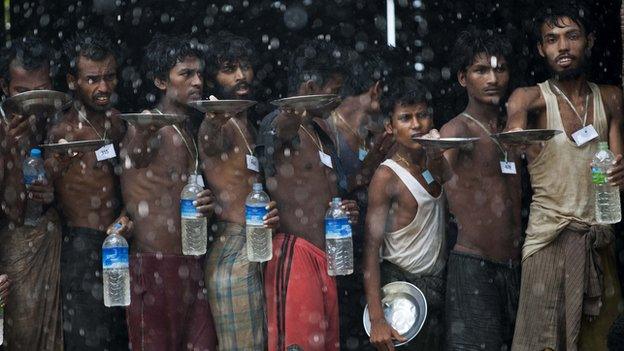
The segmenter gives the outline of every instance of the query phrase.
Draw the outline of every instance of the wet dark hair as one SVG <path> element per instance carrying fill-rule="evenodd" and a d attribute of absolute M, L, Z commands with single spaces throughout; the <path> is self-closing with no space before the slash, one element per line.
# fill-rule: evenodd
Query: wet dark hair
<path fill-rule="evenodd" d="M 144 72 L 147 78 L 152 81 L 156 78 L 166 81 L 168 79 L 170 70 L 178 63 L 189 57 L 195 57 L 203 61 L 203 53 L 197 42 L 185 36 L 174 36 L 161 34 L 154 37 L 145 49 L 146 54 L 143 61 Z"/>
<path fill-rule="evenodd" d="M 77 74 L 78 60 L 81 56 L 94 61 L 101 61 L 112 55 L 117 63 L 119 63 L 120 56 L 118 51 L 112 40 L 103 31 L 92 29 L 77 33 L 74 36 L 63 44 L 64 53 L 67 59 L 68 68 L 68 72 L 74 75 Z"/>
<path fill-rule="evenodd" d="M 6 43 L 8 44 L 0 51 L 0 77 L 2 77 L 7 85 L 11 80 L 10 73 L 10 66 L 14 63 L 28 71 L 33 71 L 45 67 L 50 67 L 51 54 L 49 46 L 38 37 L 23 37 Z"/>
<path fill-rule="evenodd" d="M 391 81 L 389 85 L 389 90 L 385 97 L 382 97 L 381 104 L 382 113 L 389 119 L 396 105 L 413 105 L 421 103 L 429 104 L 432 97 L 431 94 L 424 84 L 411 77 L 402 77 Z"/>
<path fill-rule="evenodd" d="M 593 32 L 592 22 L 589 10 L 586 6 L 579 2 L 575 1 L 556 1 L 543 5 L 536 13 L 532 29 L 532 34 L 536 42 L 541 43 L 542 41 L 541 29 L 544 24 L 551 26 L 560 28 L 565 27 L 561 20 L 566 17 L 569 18 L 583 29 L 586 36 Z"/>
<path fill-rule="evenodd" d="M 452 60 L 451 65 L 454 72 L 465 71 L 469 66 L 473 64 L 478 55 L 483 54 L 490 56 L 499 56 L 508 59 L 512 52 L 512 47 L 508 39 L 502 35 L 496 34 L 491 31 L 486 31 L 473 29 L 468 31 L 462 31 L 459 35 L 454 45 L 452 52 Z"/>
<path fill-rule="evenodd" d="M 343 55 L 347 52 L 335 44 L 325 40 L 316 39 L 306 41 L 298 47 L 290 56 L 288 73 L 289 93 L 296 93 L 300 85 L 309 80 L 314 80 L 320 87 L 324 84 L 332 74 L 336 73 L 345 75 L 346 71 Z"/>
<path fill-rule="evenodd" d="M 370 49 L 358 54 L 354 54 L 354 59 L 348 59 L 348 73 L 343 86 L 342 93 L 347 96 L 352 96 L 364 93 L 369 89 L 377 82 L 382 82 L 382 90 L 384 89 L 389 77 L 391 66 L 387 64 L 379 50 Z"/>
<path fill-rule="evenodd" d="M 206 71 L 207 75 L 210 79 L 214 79 L 223 63 L 227 62 L 246 61 L 254 68 L 258 63 L 258 57 L 255 53 L 255 49 L 249 39 L 235 35 L 229 32 L 222 31 L 210 37 L 204 47 L 205 55 Z"/>

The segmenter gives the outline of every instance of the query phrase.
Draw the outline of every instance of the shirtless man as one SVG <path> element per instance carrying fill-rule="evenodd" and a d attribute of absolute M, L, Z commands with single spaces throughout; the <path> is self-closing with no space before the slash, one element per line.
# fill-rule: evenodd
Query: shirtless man
<path fill-rule="evenodd" d="M 99 31 L 88 31 L 74 35 L 64 46 L 69 68 L 67 83 L 74 96 L 74 104 L 61 117 L 48 132 L 49 142 L 57 143 L 63 139 L 69 142 L 74 141 L 100 139 L 111 140 L 108 144 L 109 157 L 98 157 L 95 151 L 80 153 L 69 162 L 59 162 L 59 154 L 46 156 L 51 167 L 56 194 L 64 225 L 61 258 L 61 288 L 63 308 L 63 323 L 65 350 L 83 350 L 122 349 L 126 347 L 123 309 L 104 307 L 101 272 L 101 247 L 106 235 L 105 229 L 115 219 L 120 206 L 118 180 L 114 168 L 117 161 L 112 152 L 125 133 L 125 127 L 112 106 L 116 98 L 115 93 L 117 82 L 117 61 L 111 40 Z"/>
<path fill-rule="evenodd" d="M 435 174 L 441 175 L 441 180 L 447 193 L 450 211 L 456 218 L 458 225 L 458 237 L 455 246 L 449 256 L 446 295 L 446 317 L 448 350 L 500 350 L 511 346 L 518 296 L 520 271 L 521 211 L 521 188 L 519 170 L 520 162 L 515 153 L 498 144 L 489 136 L 502 131 L 504 118 L 501 103 L 507 92 L 509 79 L 509 70 L 507 60 L 511 52 L 511 45 L 501 37 L 483 32 L 462 32 L 456 42 L 453 55 L 459 84 L 467 90 L 468 104 L 463 112 L 442 127 L 439 137 L 480 137 L 472 148 L 446 150 L 443 156 L 435 150 L 429 150 L 428 164 Z M 501 162 L 517 167 L 514 172 L 502 169 Z"/>
<path fill-rule="evenodd" d="M 594 84 L 587 80 L 586 71 L 594 38 L 587 9 L 565 3 L 541 10 L 535 23 L 535 39 L 539 53 L 545 60 L 552 74 L 552 78 L 536 86 L 516 89 L 509 100 L 507 129 L 545 128 L 565 131 L 547 142 L 531 145 L 527 150 L 528 168 L 534 193 L 530 207 L 529 221 L 522 251 L 522 283 L 513 346 L 513 350 L 605 350 L 608 331 L 617 316 L 622 300 L 615 270 L 612 227 L 597 225 L 595 217 L 595 197 L 591 174 L 590 163 L 598 148 L 598 142 L 608 142 L 609 148 L 617 157 L 608 175 L 608 182 L 623 189 L 624 179 L 622 125 L 622 91 L 618 87 Z"/>
<path fill-rule="evenodd" d="M 216 196 L 215 213 L 217 221 L 216 239 L 210 247 L 205 264 L 205 278 L 215 323 L 220 350 L 263 350 L 266 346 L 266 317 L 262 278 L 262 265 L 257 262 L 249 262 L 247 254 L 245 223 L 245 199 L 252 190 L 252 184 L 260 181 L 258 161 L 254 153 L 256 132 L 253 121 L 249 117 L 248 110 L 230 117 L 211 115 L 204 119 L 199 132 L 199 147 L 203 170 L 208 185 Z M 252 86 L 254 74 L 251 62 L 254 52 L 248 39 L 226 34 L 220 34 L 211 38 L 207 55 L 207 79 L 214 85 L 216 97 L 220 99 L 247 99 L 253 95 Z M 269 213 L 264 225 L 275 230 L 279 221 L 274 201 L 267 208 Z"/>
<path fill-rule="evenodd" d="M 427 300 L 427 321 L 417 337 L 409 343 L 410 349 L 423 350 L 441 350 L 444 340 L 444 271 L 446 259 L 445 224 L 445 200 L 441 187 L 426 169 L 426 157 L 424 149 L 412 138 L 426 135 L 433 128 L 433 120 L 427 101 L 427 92 L 424 87 L 410 79 L 400 79 L 391 84 L 389 91 L 390 97 L 384 99 L 384 111 L 390 118 L 385 130 L 396 138 L 397 150 L 390 159 L 385 160 L 375 173 L 369 189 L 369 205 L 366 223 L 365 270 L 365 285 L 371 324 L 370 341 L 379 350 L 394 350 L 393 340 L 404 341 L 403 337 L 386 322 L 381 301 L 381 286 L 394 281 L 407 281 L 413 283 L 424 293 Z M 380 266 L 380 249 L 383 245 L 382 261 Z"/>
<path fill-rule="evenodd" d="M 328 276 L 325 249 L 324 216 L 332 198 L 339 195 L 338 178 L 335 170 L 339 165 L 335 156 L 333 144 L 326 131 L 321 128 L 315 117 L 326 118 L 332 105 L 325 111 L 281 112 L 268 115 L 262 122 L 259 134 L 263 143 L 258 144 L 270 196 L 277 202 L 280 213 L 280 233 L 273 238 L 273 258 L 266 264 L 265 289 L 267 299 L 269 350 L 282 350 L 291 345 L 296 344 L 306 351 L 339 349 L 338 305 L 335 278 Z M 318 41 L 304 44 L 296 50 L 291 61 L 289 73 L 290 90 L 293 95 L 319 94 L 330 89 L 326 84 L 329 78 L 329 72 L 335 72 L 332 46 L 327 42 Z M 358 211 L 355 201 L 345 199 L 342 204 L 353 223 L 357 223 Z M 316 54 L 306 56 L 305 52 Z"/>
<path fill-rule="evenodd" d="M 184 349 L 215 350 L 216 344 L 213 322 L 207 297 L 204 291 L 204 280 L 202 268 L 203 256 L 186 256 L 182 255 L 180 200 L 180 194 L 190 177 L 198 172 L 198 154 L 195 137 L 201 120 L 187 102 L 201 99 L 203 90 L 203 65 L 202 54 L 188 39 L 181 37 L 156 36 L 145 49 L 146 55 L 143 64 L 147 71 L 147 78 L 158 90 L 160 96 L 152 114 L 180 114 L 190 116 L 181 124 L 172 125 L 130 126 L 123 144 L 124 169 L 121 178 L 124 201 L 128 215 L 134 224 L 129 234 L 130 240 L 131 303 L 127 310 L 130 341 L 134 350 L 180 350 Z M 212 211 L 212 200 L 210 190 L 205 190 L 198 195 L 195 205 L 204 215 L 209 216 Z M 119 221 L 125 224 L 128 220 L 122 217 Z"/>
<path fill-rule="evenodd" d="M 0 130 L 0 200 L 2 207 L 0 214 L 0 271 L 8 273 L 13 281 L 9 296 L 3 294 L 1 303 L 5 309 L 4 345 L 12 350 L 62 350 L 62 330 L 60 311 L 60 281 L 61 223 L 57 212 L 51 205 L 54 198 L 54 189 L 50 183 L 37 181 L 28 188 L 24 187 L 22 166 L 31 149 L 43 142 L 50 116 L 34 116 L 20 115 L 6 111 L 8 120 Z M 31 37 L 17 39 L 2 51 L 0 65 L 0 84 L 4 93 L 8 98 L 27 91 L 52 88 L 49 63 L 51 57 L 48 46 L 39 39 Z M 43 204 L 44 210 L 36 226 L 24 225 L 24 214 L 27 201 Z M 9 283 L 4 275 L 3 283 Z"/>

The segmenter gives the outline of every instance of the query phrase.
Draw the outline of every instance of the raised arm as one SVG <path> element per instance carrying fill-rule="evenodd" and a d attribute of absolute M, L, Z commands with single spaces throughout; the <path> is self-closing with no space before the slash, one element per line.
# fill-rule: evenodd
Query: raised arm
<path fill-rule="evenodd" d="M 527 129 L 527 125 L 529 124 L 529 114 L 537 110 L 540 106 L 545 104 L 542 99 L 540 91 L 538 87 L 523 87 L 515 90 L 510 97 L 507 103 L 507 123 L 504 131 L 522 130 Z"/>
<path fill-rule="evenodd" d="M 200 147 L 207 156 L 215 156 L 227 151 L 233 146 L 229 141 L 231 136 L 226 134 L 227 130 L 226 125 L 229 121 L 231 119 L 229 115 L 209 115 L 207 114 L 200 127 L 198 137 Z"/>
<path fill-rule="evenodd" d="M 283 142 L 289 142 L 298 136 L 298 132 L 301 125 L 302 118 L 305 118 L 306 111 L 300 112 L 281 110 L 278 115 L 273 122 L 275 127 L 276 133 L 277 138 Z"/>
<path fill-rule="evenodd" d="M 158 134 L 158 129 L 156 126 L 144 127 L 137 127 L 134 125 L 129 125 L 126 136 L 123 143 L 121 154 L 122 157 L 128 157 L 135 168 L 142 168 L 147 167 L 158 150 L 160 146 L 160 142 Z"/>
<path fill-rule="evenodd" d="M 392 175 L 388 169 L 381 167 L 376 172 L 369 187 L 368 196 L 369 205 L 365 225 L 364 270 L 364 285 L 371 323 L 371 335 L 370 339 L 377 349 L 384 350 L 394 350 L 392 339 L 401 339 L 400 335 L 386 322 L 381 301 L 381 285 L 379 261 L 379 250 L 382 243 L 392 199 L 395 192 L 391 181 Z"/>

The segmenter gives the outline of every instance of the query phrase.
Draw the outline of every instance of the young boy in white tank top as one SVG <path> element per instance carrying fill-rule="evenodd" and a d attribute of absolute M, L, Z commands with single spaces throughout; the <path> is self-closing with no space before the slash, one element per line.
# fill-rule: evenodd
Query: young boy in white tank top
<path fill-rule="evenodd" d="M 381 302 L 381 286 L 393 281 L 408 281 L 414 284 L 424 293 L 428 303 L 428 316 L 422 331 L 408 345 L 420 350 L 440 350 L 444 339 L 443 321 L 445 246 L 445 216 L 444 195 L 440 184 L 435 181 L 433 175 L 425 168 L 426 160 L 424 150 L 413 138 L 426 135 L 434 127 L 424 87 L 408 78 L 392 83 L 390 97 L 381 103 L 390 119 L 386 124 L 386 131 L 395 137 L 397 144 L 396 152 L 379 167 L 375 173 L 369 188 L 369 209 L 366 220 L 366 237 L 364 253 L 365 287 L 371 322 L 371 343 L 379 349 L 393 349 L 393 341 L 404 341 L 403 337 L 386 322 Z M 380 266 L 380 247 L 383 261 Z"/>

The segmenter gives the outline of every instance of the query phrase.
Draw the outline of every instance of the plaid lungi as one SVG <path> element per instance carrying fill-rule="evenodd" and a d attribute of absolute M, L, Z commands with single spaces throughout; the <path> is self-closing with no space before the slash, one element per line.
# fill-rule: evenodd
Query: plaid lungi
<path fill-rule="evenodd" d="M 262 277 L 262 267 L 260 263 L 249 262 L 247 255 L 245 228 L 238 224 L 227 222 L 219 222 L 217 235 L 208 252 L 205 264 L 205 279 L 209 294 L 208 294 L 216 327 L 219 350 L 264 350 L 266 346 L 266 319 Z"/>

